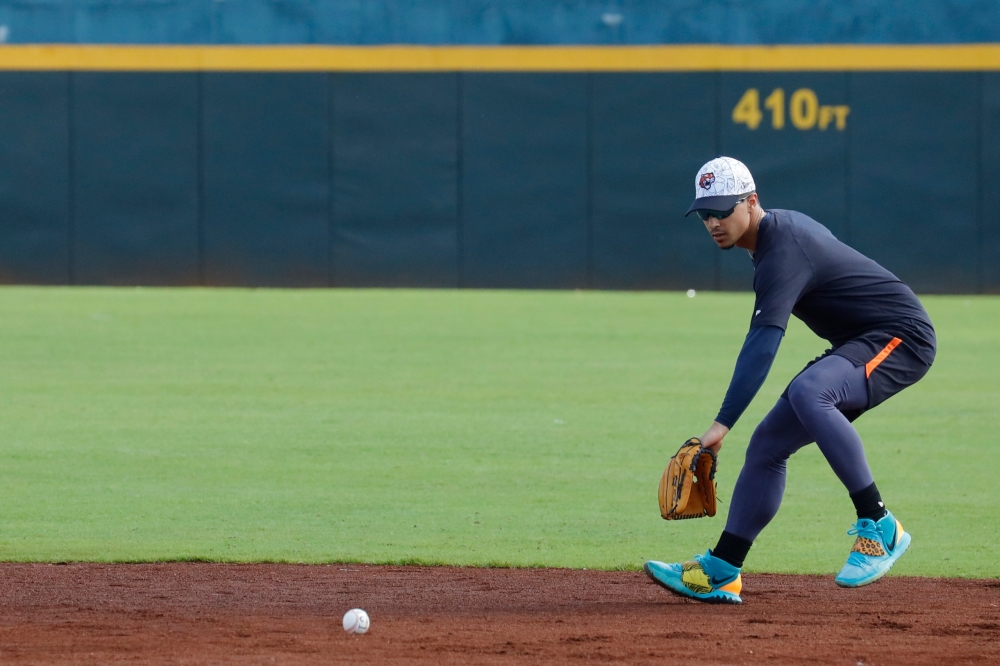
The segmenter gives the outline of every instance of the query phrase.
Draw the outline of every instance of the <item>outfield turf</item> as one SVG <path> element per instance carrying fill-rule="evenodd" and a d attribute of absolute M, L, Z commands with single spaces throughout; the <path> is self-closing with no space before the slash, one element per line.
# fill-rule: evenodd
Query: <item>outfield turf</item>
<path fill-rule="evenodd" d="M 0 482 L 3 488 L 0 560 L 92 560 L 365 561 L 636 569 L 645 558 L 684 559 L 715 544 L 751 430 L 800 367 L 825 345 L 794 321 L 766 385 L 726 441 L 719 464 L 720 517 L 675 523 L 660 520 L 655 495 L 661 469 L 680 443 L 710 425 L 724 394 L 750 316 L 751 294 L 552 292 L 2 288 L 0 328 Z M 938 362 L 923 381 L 857 421 L 883 496 L 915 540 L 894 574 L 998 577 L 999 448 L 1000 299 L 988 297 L 924 297 L 939 334 Z M 849 498 L 814 446 L 791 458 L 785 503 L 746 561 L 748 571 L 831 573 L 839 569 L 853 540 L 844 533 L 854 518 Z"/>

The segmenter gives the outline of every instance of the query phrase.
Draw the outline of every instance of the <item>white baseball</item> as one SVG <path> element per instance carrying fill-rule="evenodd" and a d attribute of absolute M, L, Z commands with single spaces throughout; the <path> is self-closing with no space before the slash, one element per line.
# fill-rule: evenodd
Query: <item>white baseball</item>
<path fill-rule="evenodd" d="M 370 619 L 366 611 L 357 608 L 347 611 L 343 618 L 343 627 L 345 631 L 351 634 L 363 634 L 367 632 L 370 626 Z"/>
<path fill-rule="evenodd" d="M 696 295 L 696 291 L 693 289 L 689 289 L 686 293 L 689 298 L 694 298 Z"/>

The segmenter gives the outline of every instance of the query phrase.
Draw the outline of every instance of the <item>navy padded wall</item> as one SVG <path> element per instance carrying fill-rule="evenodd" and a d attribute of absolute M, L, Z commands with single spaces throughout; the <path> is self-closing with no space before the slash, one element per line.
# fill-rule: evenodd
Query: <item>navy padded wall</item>
<path fill-rule="evenodd" d="M 586 286 L 588 230 L 587 209 L 587 76 L 574 74 L 496 74 L 463 74 L 462 121 L 462 286 L 558 288 Z"/>
<path fill-rule="evenodd" d="M 332 260 L 333 284 L 348 286 L 458 286 L 457 153 L 457 74 L 349 74 L 335 76 L 333 90 L 333 172 L 334 210 Z"/>
<path fill-rule="evenodd" d="M 592 84 L 592 286 L 598 288 L 629 289 L 706 289 L 715 286 L 715 245 L 696 216 L 683 217 L 694 195 L 694 174 L 700 165 L 715 155 L 716 106 L 714 98 L 715 74 L 596 74 Z"/>
<path fill-rule="evenodd" d="M 996 185 L 1000 180 L 1000 73 L 982 73 L 982 125 L 981 160 L 982 172 L 978 188 L 981 196 L 980 207 L 980 236 L 981 240 L 980 277 L 983 291 L 990 293 L 1000 293 L 1000 188 Z"/>
<path fill-rule="evenodd" d="M 204 275 L 206 283 L 222 285 L 319 286 L 328 285 L 329 219 L 328 74 L 209 73 L 203 75 L 203 124 L 202 128 L 203 176 Z"/>
<path fill-rule="evenodd" d="M 764 206 L 800 209 L 923 292 L 1000 292 L 1000 196 L 992 185 L 1000 169 L 1000 73 L 487 74 L 28 73 L 0 72 L 0 214 L 0 281 L 24 283 L 278 285 L 283 286 L 367 285 L 410 286 L 658 288 L 750 288 L 752 267 L 744 251 L 718 252 L 694 218 L 683 218 L 699 164 L 720 152 L 744 159 L 755 175 Z M 795 89 L 813 89 L 821 105 L 850 105 L 845 130 L 794 127 L 787 108 Z M 760 105 L 776 87 L 785 90 L 785 127 L 774 130 L 767 107 L 755 131 L 732 121 L 732 109 L 750 86 L 760 90 Z"/>
<path fill-rule="evenodd" d="M 977 287 L 977 228 L 979 168 L 979 131 L 980 104 L 979 75 L 974 73 L 920 73 L 856 73 L 851 76 L 850 191 L 850 239 L 853 246 L 883 265 L 918 292 L 974 291 Z"/>
<path fill-rule="evenodd" d="M 198 74 L 176 73 L 73 73 L 74 268 L 75 280 L 88 284 L 150 284 L 154 285 L 199 284 L 198 189 Z"/>
<path fill-rule="evenodd" d="M 840 239 L 848 242 L 846 189 L 848 132 L 853 119 L 848 114 L 845 130 L 838 130 L 831 110 L 824 112 L 825 129 L 821 129 L 819 111 L 803 113 L 808 107 L 801 103 L 809 94 L 805 92 L 796 97 L 797 90 L 812 91 L 821 106 L 847 105 L 847 75 L 842 73 L 784 73 L 720 74 L 720 153 L 740 159 L 751 169 L 763 209 L 778 208 L 797 210 L 810 216 L 826 226 Z M 752 289 L 753 265 L 744 251 L 735 249 L 722 255 L 719 286 L 723 289 Z M 733 119 L 733 110 L 749 89 L 757 89 L 761 114 L 760 124 L 754 129 Z M 793 120 L 789 109 L 794 97 L 799 107 Z M 775 101 L 784 98 L 781 105 L 764 106 L 769 98 Z"/>
<path fill-rule="evenodd" d="M 70 197 L 69 188 L 69 96 L 68 75 L 64 73 L 39 73 L 1 72 L 0 77 L 0 178 L 0 200 L 3 204 L 0 213 L 0 282 L 12 283 L 64 284 L 70 281 L 69 262 Z"/>

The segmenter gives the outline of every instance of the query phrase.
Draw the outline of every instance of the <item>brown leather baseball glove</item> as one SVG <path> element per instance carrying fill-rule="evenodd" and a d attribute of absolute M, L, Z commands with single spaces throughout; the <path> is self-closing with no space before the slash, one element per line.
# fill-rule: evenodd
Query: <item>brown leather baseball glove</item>
<path fill-rule="evenodd" d="M 676 520 L 714 516 L 716 512 L 716 485 L 714 480 L 717 461 L 715 453 L 703 447 L 699 438 L 691 438 L 686 441 L 671 459 L 662 476 L 659 486 L 659 504 L 662 517 L 667 520 Z"/>

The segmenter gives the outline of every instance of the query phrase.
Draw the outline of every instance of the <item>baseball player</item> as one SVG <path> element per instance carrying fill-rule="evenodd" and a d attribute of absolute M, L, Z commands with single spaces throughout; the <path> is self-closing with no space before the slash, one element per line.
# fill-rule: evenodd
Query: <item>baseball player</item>
<path fill-rule="evenodd" d="M 858 537 L 835 582 L 842 587 L 861 587 L 882 578 L 909 546 L 911 538 L 883 502 L 868 465 L 860 437 L 852 425 L 854 419 L 925 376 L 936 355 L 936 335 L 928 315 L 910 288 L 882 266 L 836 239 L 825 227 L 801 212 L 762 208 L 751 173 L 741 161 L 721 156 L 705 164 L 696 175 L 696 197 L 687 214 L 695 211 L 720 249 L 742 248 L 748 251 L 754 267 L 755 302 L 749 328 L 721 409 L 701 439 L 704 446 L 718 453 L 724 439 L 764 383 L 792 313 L 833 347 L 805 367 L 792 381 L 753 434 L 733 494 L 726 525 L 715 547 L 685 563 L 646 562 L 644 569 L 655 582 L 680 595 L 707 602 L 741 603 L 741 566 L 757 536 L 776 515 L 784 490 L 787 459 L 796 451 L 814 441 L 848 491 L 858 517 L 848 534 Z"/>

